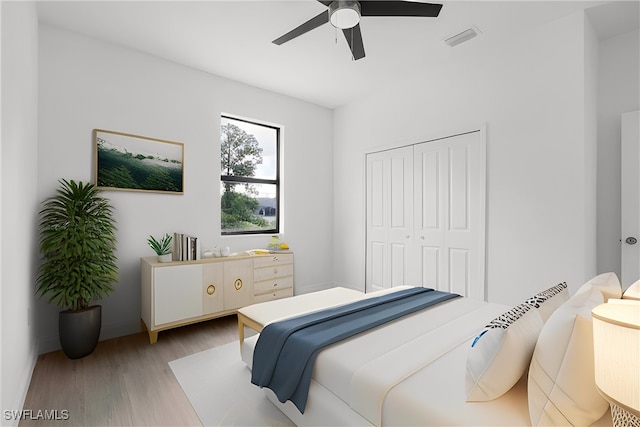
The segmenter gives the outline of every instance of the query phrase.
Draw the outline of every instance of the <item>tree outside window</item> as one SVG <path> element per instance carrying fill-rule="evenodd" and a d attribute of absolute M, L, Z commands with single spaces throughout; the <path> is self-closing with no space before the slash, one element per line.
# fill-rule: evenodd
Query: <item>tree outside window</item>
<path fill-rule="evenodd" d="M 237 118 L 221 116 L 221 226 L 222 234 L 270 234 L 279 232 L 279 128 Z"/>

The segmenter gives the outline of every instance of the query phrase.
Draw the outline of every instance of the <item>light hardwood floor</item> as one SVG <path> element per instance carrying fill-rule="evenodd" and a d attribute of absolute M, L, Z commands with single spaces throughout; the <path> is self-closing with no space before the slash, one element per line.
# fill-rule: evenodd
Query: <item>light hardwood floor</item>
<path fill-rule="evenodd" d="M 39 355 L 25 402 L 24 409 L 32 411 L 32 415 L 23 418 L 18 425 L 26 426 L 199 426 L 201 423 L 169 367 L 168 362 L 182 357 L 237 340 L 237 317 L 233 315 L 159 333 L 158 343 L 151 345 L 146 332 L 99 342 L 95 351 L 87 357 L 71 361 L 60 351 Z M 57 411 L 58 418 L 65 418 L 64 411 L 68 411 L 68 419 L 52 420 L 36 419 L 39 411 Z"/>

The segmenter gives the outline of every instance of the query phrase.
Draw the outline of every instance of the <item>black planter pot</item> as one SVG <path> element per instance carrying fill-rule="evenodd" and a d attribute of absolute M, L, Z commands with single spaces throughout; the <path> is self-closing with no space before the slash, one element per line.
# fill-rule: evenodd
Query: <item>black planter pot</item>
<path fill-rule="evenodd" d="M 98 342 L 101 328 L 101 305 L 95 305 L 83 310 L 74 311 L 70 310 L 63 311 L 59 313 L 59 337 L 62 349 L 67 357 L 71 359 L 78 359 L 87 356 L 93 352 Z"/>

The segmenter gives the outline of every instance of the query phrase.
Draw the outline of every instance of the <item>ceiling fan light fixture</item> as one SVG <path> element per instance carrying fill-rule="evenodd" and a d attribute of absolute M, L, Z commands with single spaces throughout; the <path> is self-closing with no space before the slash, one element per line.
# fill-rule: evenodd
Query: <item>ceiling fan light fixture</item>
<path fill-rule="evenodd" d="M 338 0 L 333 2 L 329 6 L 329 16 L 331 24 L 335 27 L 341 29 L 346 29 L 355 27 L 359 22 L 361 13 L 359 3 L 356 1 L 346 1 Z"/>

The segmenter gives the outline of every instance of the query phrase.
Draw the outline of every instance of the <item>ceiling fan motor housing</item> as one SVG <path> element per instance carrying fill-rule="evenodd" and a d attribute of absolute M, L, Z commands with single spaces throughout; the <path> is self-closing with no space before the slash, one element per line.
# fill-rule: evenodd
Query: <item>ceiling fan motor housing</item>
<path fill-rule="evenodd" d="M 361 14 L 360 4 L 356 1 L 351 1 L 335 0 L 329 6 L 329 16 L 331 24 L 335 27 L 341 29 L 346 29 L 355 27 L 359 22 Z"/>

